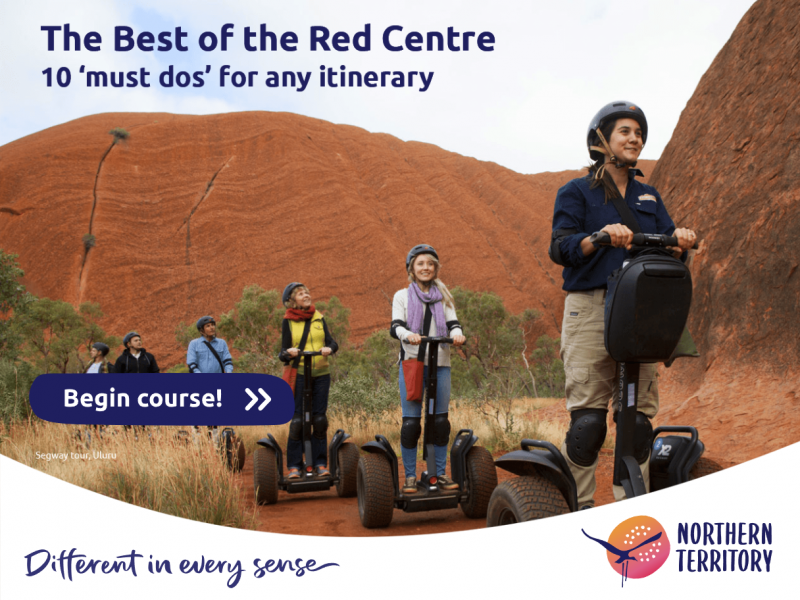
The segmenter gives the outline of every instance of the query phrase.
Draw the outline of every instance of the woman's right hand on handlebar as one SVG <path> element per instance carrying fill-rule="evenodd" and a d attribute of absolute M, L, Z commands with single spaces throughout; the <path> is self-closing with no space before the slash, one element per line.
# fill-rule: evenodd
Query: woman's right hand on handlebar
<path fill-rule="evenodd" d="M 419 345 L 421 342 L 422 336 L 418 334 L 412 334 L 408 336 L 406 340 L 408 344 L 415 345 Z"/>
<path fill-rule="evenodd" d="M 601 231 L 608 233 L 611 238 L 611 246 L 618 248 L 623 248 L 630 249 L 632 244 L 633 233 L 627 226 L 617 223 L 619 224 L 609 224 L 602 228 Z"/>
<path fill-rule="evenodd" d="M 287 348 L 287 353 L 293 358 L 297 357 L 299 353 L 299 349 L 297 348 L 289 348 L 288 350 Z"/>

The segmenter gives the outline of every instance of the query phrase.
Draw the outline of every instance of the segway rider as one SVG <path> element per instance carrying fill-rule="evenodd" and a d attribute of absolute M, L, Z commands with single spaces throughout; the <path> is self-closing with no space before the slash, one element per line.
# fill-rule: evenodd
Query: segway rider
<path fill-rule="evenodd" d="M 592 162 L 587 176 L 572 180 L 558 191 L 555 203 L 550 258 L 563 267 L 564 289 L 567 293 L 562 324 L 561 353 L 566 375 L 566 407 L 571 415 L 571 423 L 562 449 L 576 482 L 579 509 L 594 507 L 595 475 L 599 452 L 607 432 L 608 401 L 614 394 L 616 364 L 604 348 L 604 304 L 608 277 L 627 257 L 635 231 L 677 236 L 679 247 L 671 249 L 679 256 L 692 247 L 696 239 L 695 233 L 688 229 L 676 229 L 657 190 L 636 180 L 642 173 L 635 166 L 648 136 L 648 125 L 643 111 L 634 103 L 622 101 L 605 105 L 591 121 L 587 134 L 587 144 Z M 659 407 L 655 364 L 642 364 L 639 379 L 638 409 L 635 429 L 634 452 L 649 492 L 649 458 L 652 441 L 652 420 Z M 608 232 L 612 247 L 595 247 L 588 239 L 596 231 Z M 615 500 L 626 498 L 622 486 L 614 486 Z"/>
<path fill-rule="evenodd" d="M 95 342 L 90 349 L 90 355 L 92 359 L 92 364 L 86 369 L 85 373 L 108 373 L 109 365 L 106 358 L 110 350 L 109 346 L 101 342 Z"/>
<path fill-rule="evenodd" d="M 332 337 L 322 314 L 315 309 L 308 287 L 298 282 L 294 282 L 285 287 L 281 300 L 287 309 L 282 324 L 282 348 L 278 359 L 288 364 L 303 351 L 319 351 L 323 355 L 312 357 L 312 386 L 313 390 L 311 456 L 305 458 L 314 468 L 318 476 L 330 476 L 327 466 L 327 411 L 330 383 L 330 369 L 327 357 L 338 351 L 338 344 Z M 295 383 L 295 411 L 290 425 L 287 448 L 288 479 L 297 479 L 301 477 L 300 470 L 303 450 L 302 437 L 303 422 L 302 418 L 304 386 L 304 363 L 300 360 Z"/>
<path fill-rule="evenodd" d="M 187 351 L 187 363 L 190 373 L 233 373 L 232 357 L 225 341 L 216 336 L 216 323 L 212 316 L 204 316 L 197 321 L 196 326 L 202 336 L 190 342 Z"/>
<path fill-rule="evenodd" d="M 147 352 L 143 347 L 141 336 L 136 331 L 131 331 L 124 337 L 123 342 L 125 349 L 116 362 L 114 368 L 115 373 L 159 373 L 160 371 L 155 358 L 152 354 Z"/>
<path fill-rule="evenodd" d="M 439 256 L 431 245 L 421 244 L 412 248 L 406 258 L 406 270 L 410 284 L 408 288 L 399 290 L 393 297 L 391 335 L 401 341 L 399 383 L 402 411 L 401 442 L 401 452 L 405 473 L 405 483 L 402 489 L 404 494 L 417 493 L 416 480 L 417 444 L 422 431 L 421 424 L 422 402 L 408 401 L 402 365 L 402 361 L 417 358 L 422 337 L 452 337 L 455 346 L 463 345 L 466 341 L 457 318 L 453 298 L 446 286 L 438 277 L 440 267 Z M 451 382 L 449 344 L 439 344 L 438 355 L 436 401 L 434 423 L 434 448 L 439 488 L 446 490 L 458 489 L 458 484 L 445 476 L 447 452 L 451 426 L 448 417 Z M 428 331 L 423 331 L 424 316 L 428 307 L 432 314 Z M 428 351 L 426 346 L 424 364 L 424 377 L 427 379 Z"/>

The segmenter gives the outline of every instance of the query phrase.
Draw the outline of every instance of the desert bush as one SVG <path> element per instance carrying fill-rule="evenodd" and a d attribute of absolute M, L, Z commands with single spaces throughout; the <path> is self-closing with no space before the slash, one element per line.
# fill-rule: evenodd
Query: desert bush
<path fill-rule="evenodd" d="M 23 361 L 15 362 L 5 359 L 0 359 L 0 417 L 7 431 L 13 422 L 29 419 L 33 417 L 29 401 L 29 393 L 30 387 L 38 373 L 31 365 Z"/>
<path fill-rule="evenodd" d="M 116 143 L 127 142 L 130 137 L 130 133 L 122 127 L 118 127 L 111 129 L 108 133 L 113 136 L 112 146 L 118 144 Z"/>
<path fill-rule="evenodd" d="M 146 508 L 172 515 L 208 523 L 254 529 L 254 510 L 241 495 L 233 473 L 225 466 L 220 452 L 203 430 L 181 442 L 176 436 L 176 428 L 148 428 L 148 435 L 138 439 L 118 428 L 109 427 L 101 437 L 88 428 L 78 439 L 75 427 L 45 422 L 16 424 L 0 447 L 0 452 L 13 459 L 51 475 L 93 491 Z M 70 453 L 69 459 L 47 461 L 36 458 L 36 451 Z"/>
<path fill-rule="evenodd" d="M 91 248 L 96 246 L 96 236 L 90 233 L 87 233 L 82 237 L 82 241 L 86 250 L 88 251 Z"/>

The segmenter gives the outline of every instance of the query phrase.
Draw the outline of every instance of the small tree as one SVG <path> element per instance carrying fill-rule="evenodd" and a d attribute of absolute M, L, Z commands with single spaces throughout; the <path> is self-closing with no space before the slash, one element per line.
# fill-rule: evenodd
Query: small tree
<path fill-rule="evenodd" d="M 537 347 L 531 355 L 531 359 L 534 365 L 534 372 L 539 385 L 540 395 L 554 397 L 563 397 L 565 389 L 565 375 L 563 363 L 560 358 L 560 338 L 551 338 L 546 335 L 541 335 L 536 342 Z"/>
<path fill-rule="evenodd" d="M 120 127 L 116 127 L 109 131 L 108 133 L 113 136 L 112 146 L 122 142 L 127 142 L 130 137 L 130 133 L 125 129 Z"/>
<path fill-rule="evenodd" d="M 0 248 L 0 358 L 14 359 L 17 355 L 21 341 L 17 332 L 12 326 L 14 315 L 18 316 L 32 300 L 32 296 L 26 291 L 24 286 L 18 280 L 25 274 L 16 261 L 18 255 L 6 253 Z"/>
<path fill-rule="evenodd" d="M 83 303 L 77 312 L 72 305 L 64 301 L 41 298 L 31 302 L 15 322 L 15 328 L 22 340 L 23 356 L 28 359 L 43 373 L 58 372 L 62 373 L 82 371 L 86 364 L 79 353 L 95 342 L 101 341 L 110 345 L 119 345 L 119 339 L 112 336 L 106 336 L 95 320 L 103 316 L 98 304 Z"/>

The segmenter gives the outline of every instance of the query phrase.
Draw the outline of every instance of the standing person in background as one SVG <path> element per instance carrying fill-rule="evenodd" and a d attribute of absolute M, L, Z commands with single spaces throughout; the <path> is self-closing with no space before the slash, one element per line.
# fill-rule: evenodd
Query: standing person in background
<path fill-rule="evenodd" d="M 216 337 L 216 323 L 212 316 L 204 316 L 198 320 L 196 326 L 202 336 L 190 342 L 187 351 L 187 362 L 190 373 L 233 373 L 232 357 L 225 341 Z"/>
<path fill-rule="evenodd" d="M 405 483 L 402 488 L 403 494 L 417 494 L 416 474 L 417 446 L 422 430 L 421 425 L 422 401 L 408 401 L 402 365 L 403 360 L 417 358 L 423 337 L 452 337 L 454 346 L 463 345 L 466 341 L 457 318 L 452 294 L 438 277 L 440 266 L 439 257 L 433 247 L 422 243 L 411 249 L 406 258 L 406 270 L 410 284 L 408 288 L 400 290 L 394 295 L 392 313 L 391 336 L 401 341 L 399 384 L 402 410 L 401 443 L 401 454 L 405 472 Z M 440 344 L 438 350 L 437 382 L 433 440 L 439 488 L 446 490 L 458 489 L 458 484 L 445 476 L 447 452 L 451 426 L 448 418 L 451 383 L 450 348 L 448 344 Z M 425 343 L 424 376 L 426 380 L 429 361 L 429 349 Z M 431 313 L 428 331 L 423 331 L 426 313 Z"/>
<path fill-rule="evenodd" d="M 90 355 L 93 362 L 85 371 L 86 374 L 95 373 L 108 373 L 110 365 L 106 360 L 106 357 L 110 350 L 109 346 L 101 342 L 98 342 L 93 344 L 90 350 Z"/>
<path fill-rule="evenodd" d="M 279 359 L 287 364 L 296 359 L 302 351 L 320 351 L 322 355 L 312 357 L 312 374 L 311 383 L 313 391 L 312 420 L 312 457 L 306 457 L 306 462 L 314 467 L 318 476 L 330 476 L 327 466 L 327 411 L 330 383 L 330 369 L 327 357 L 338 351 L 338 344 L 332 337 L 322 314 L 316 311 L 308 288 L 301 283 L 292 282 L 285 289 L 281 298 L 287 310 L 282 323 L 282 346 Z M 300 470 L 303 451 L 302 445 L 304 377 L 304 362 L 299 360 L 294 392 L 295 410 L 290 426 L 287 447 L 288 479 L 301 478 Z"/>
<path fill-rule="evenodd" d="M 572 421 L 561 449 L 576 482 L 579 510 L 593 508 L 599 452 L 607 432 L 608 402 L 613 397 L 617 364 L 609 355 L 604 346 L 604 310 L 608 276 L 627 259 L 636 226 L 644 233 L 675 235 L 680 247 L 671 248 L 677 257 L 683 257 L 697 239 L 690 229 L 676 229 L 657 190 L 636 180 L 642 173 L 635 166 L 648 136 L 648 124 L 642 109 L 631 102 L 622 101 L 607 104 L 596 114 L 588 129 L 586 141 L 592 162 L 587 176 L 572 180 L 559 190 L 555 201 L 550 258 L 563 267 L 564 289 L 567 293 L 562 324 L 561 352 L 566 378 L 566 406 Z M 640 465 L 645 485 L 649 492 L 649 462 L 653 430 L 650 420 L 656 415 L 659 405 L 655 363 L 641 364 L 634 442 L 634 456 Z M 608 233 L 611 239 L 611 247 L 595 247 L 589 238 L 596 230 Z M 615 500 L 625 499 L 625 492 L 621 486 L 613 486 Z"/>
<path fill-rule="evenodd" d="M 125 349 L 116 362 L 114 368 L 115 373 L 159 373 L 160 371 L 155 358 L 152 354 L 147 352 L 143 347 L 141 336 L 136 331 L 131 331 L 124 337 L 123 342 Z"/>

